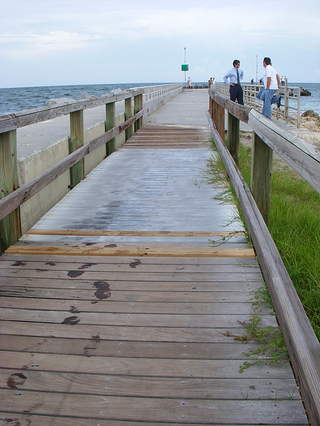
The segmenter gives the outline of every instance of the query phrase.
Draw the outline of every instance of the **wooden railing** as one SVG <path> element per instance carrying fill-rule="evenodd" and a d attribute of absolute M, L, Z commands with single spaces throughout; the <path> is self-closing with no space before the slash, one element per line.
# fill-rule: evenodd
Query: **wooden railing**
<path fill-rule="evenodd" d="M 222 158 L 231 181 L 241 205 L 242 210 L 274 305 L 279 323 L 284 337 L 307 411 L 312 426 L 320 426 L 320 345 L 277 249 L 267 228 L 270 202 L 270 188 L 272 157 L 273 150 L 279 154 L 283 159 L 320 193 L 320 155 L 315 151 L 304 141 L 284 131 L 272 121 L 263 116 L 258 112 L 248 107 L 239 105 L 209 90 L 209 110 L 207 114 L 213 138 L 217 148 Z M 254 132 L 253 147 L 251 192 L 247 186 L 237 166 L 239 147 L 239 120 L 249 123 Z M 227 147 L 224 141 L 225 136 L 224 119 L 225 110 L 228 110 L 228 130 Z"/>
<path fill-rule="evenodd" d="M 278 120 L 279 116 L 287 122 L 292 121 L 296 122 L 297 127 L 300 128 L 300 87 L 292 86 L 288 86 L 286 78 L 283 86 L 280 86 L 276 94 L 282 97 L 280 108 L 272 104 L 272 113 Z M 258 84 L 242 83 L 244 104 L 261 112 L 262 111 L 263 103 L 260 99 L 256 98 L 256 94 L 264 87 Z M 229 97 L 229 85 L 222 83 L 215 83 L 214 88 L 215 92 L 219 95 Z"/>
<path fill-rule="evenodd" d="M 114 142 L 117 135 L 125 131 L 127 140 L 142 124 L 142 119 L 145 112 L 143 108 L 143 96 L 147 97 L 151 94 L 155 99 L 171 91 L 177 90 L 182 85 L 165 85 L 156 87 L 134 88 L 117 95 L 107 95 L 91 100 L 77 101 L 66 105 L 53 107 L 44 107 L 32 110 L 24 111 L 0 117 L 0 248 L 1 252 L 19 239 L 21 235 L 20 205 L 24 203 L 70 168 L 70 188 L 74 187 L 85 177 L 84 166 L 84 157 L 99 147 L 106 145 L 105 157 L 113 152 L 115 147 Z M 17 147 L 17 129 L 29 125 L 53 119 L 63 115 L 70 115 L 69 155 L 37 177 L 19 188 L 18 176 Z M 93 108 L 104 104 L 106 108 L 105 133 L 101 136 L 92 140 L 84 145 L 84 136 L 83 113 L 84 109 Z M 125 122 L 115 127 L 115 102 L 124 101 L 125 115 Z"/>

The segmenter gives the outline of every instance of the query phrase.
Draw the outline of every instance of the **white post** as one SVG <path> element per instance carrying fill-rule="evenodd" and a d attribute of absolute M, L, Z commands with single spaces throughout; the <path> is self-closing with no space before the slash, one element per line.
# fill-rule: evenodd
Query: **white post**
<path fill-rule="evenodd" d="M 184 49 L 184 64 L 186 64 L 186 46 Z M 185 88 L 187 88 L 186 79 L 186 70 L 184 71 L 185 75 Z"/>

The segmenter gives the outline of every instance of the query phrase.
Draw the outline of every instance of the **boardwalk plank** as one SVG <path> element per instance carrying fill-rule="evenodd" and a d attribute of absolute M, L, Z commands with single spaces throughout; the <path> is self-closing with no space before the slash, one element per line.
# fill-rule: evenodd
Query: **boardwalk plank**
<path fill-rule="evenodd" d="M 68 426 L 109 426 L 111 422 L 98 419 L 82 418 L 64 417 L 44 416 L 33 414 L 32 417 L 32 426 L 41 426 L 45 425 L 52 426 L 66 426 L 66 418 Z M 7 426 L 8 422 L 19 422 L 21 426 L 30 426 L 30 414 L 15 414 L 4 412 L 2 415 L 4 420 L 0 419 L 0 426 Z M 112 420 L 112 426 L 137 426 L 137 421 L 120 421 Z M 152 421 L 147 423 L 150 426 L 181 426 L 181 422 L 175 423 L 157 422 Z M 215 426 L 248 426 L 248 423 L 238 423 L 228 424 L 215 423 Z M 197 422 L 196 426 L 207 426 L 208 423 L 205 424 Z M 281 423 L 283 426 L 292 426 L 292 423 Z M 267 426 L 278 426 L 280 423 L 275 424 L 270 424 Z M 294 426 L 304 426 L 305 424 L 297 424 Z M 192 423 L 184 422 L 184 426 Z M 256 423 L 254 424 L 250 424 L 250 426 L 258 426 Z"/>
<path fill-rule="evenodd" d="M 64 416 L 68 415 L 82 417 L 90 417 L 103 420 L 124 420 L 152 422 L 156 421 L 165 422 L 196 423 L 200 417 L 204 423 L 212 423 L 213 418 L 216 423 L 222 422 L 237 423 L 272 423 L 279 424 L 279 420 L 288 424 L 294 425 L 302 423 L 304 419 L 304 412 L 301 402 L 295 401 L 268 401 L 208 400 L 199 400 L 154 398 L 120 397 L 104 396 L 106 397 L 86 395 L 86 405 L 78 395 L 70 394 L 42 393 L 22 391 L 18 393 L 13 390 L 3 390 L 3 403 L 14 412 L 30 412 L 40 414 Z M 248 417 L 253 420 L 248 422 Z"/>
<path fill-rule="evenodd" d="M 266 365 L 254 365 L 250 368 L 246 369 L 243 373 L 239 373 L 239 367 L 244 360 L 230 360 L 180 359 L 140 358 L 102 357 L 97 356 L 93 357 L 53 354 L 37 354 L 21 352 L 0 351 L 1 356 L 0 363 L 1 368 L 35 370 L 63 372 L 70 372 L 70 371 L 82 373 L 117 375 L 159 377 L 178 377 L 217 378 L 239 378 L 239 376 L 246 378 L 291 378 L 293 377 L 289 363 L 282 362 L 274 366 Z"/>
<path fill-rule="evenodd" d="M 71 325 L 68 327 L 64 324 L 55 325 L 41 324 L 40 323 L 32 326 L 28 323 L 16 321 L 10 322 L 4 321 L 0 321 L 0 330 L 3 335 L 23 335 L 36 336 L 48 338 L 69 338 L 73 339 L 82 338 L 88 339 L 97 338 L 105 340 L 155 342 L 200 343 L 231 343 L 232 338 L 226 336 L 226 332 L 230 331 L 233 335 L 242 336 L 244 332 L 243 328 L 239 327 L 217 328 L 178 328 L 172 327 L 168 328 L 158 327 L 132 327 L 96 325 L 87 326 L 79 324 L 76 327 Z"/>
<path fill-rule="evenodd" d="M 237 313 L 239 315 L 252 315 L 252 307 L 247 301 L 242 303 L 238 302 L 229 303 L 224 301 L 223 302 L 199 303 L 184 303 L 172 302 L 168 303 L 148 302 L 137 302 L 133 303 L 123 302 L 116 302 L 108 300 L 108 303 L 99 303 L 94 305 L 94 313 L 103 312 L 137 314 L 142 313 L 146 314 L 150 313 L 155 314 L 159 314 L 192 315 L 200 314 L 205 315 L 211 314 L 218 315 L 225 315 Z M 41 308 L 44 311 L 58 311 L 62 310 L 69 313 L 92 312 L 93 310 L 92 301 L 83 300 L 49 299 L 44 300 L 39 298 L 23 298 L 7 297 L 1 296 L 1 307 L 6 308 L 25 309 L 32 310 Z M 264 304 L 260 306 L 262 314 L 271 314 L 271 309 L 268 305 Z"/>
<path fill-rule="evenodd" d="M 3 286 L 1 292 L 3 296 L 51 299 L 62 299 L 73 300 L 73 304 L 79 300 L 90 300 L 92 304 L 96 303 L 129 302 L 134 303 L 138 302 L 161 303 L 211 303 L 231 303 L 248 302 L 252 299 L 252 295 L 250 291 L 245 291 L 233 292 L 228 290 L 224 291 L 200 292 L 194 292 L 190 291 L 184 292 L 140 291 L 116 291 L 112 290 L 111 294 L 111 298 L 103 299 L 96 295 L 97 289 L 93 287 L 91 290 L 81 289 L 55 289 L 29 288 L 25 286 L 17 287 Z"/>
<path fill-rule="evenodd" d="M 24 352 L 79 355 L 114 357 L 118 356 L 130 358 L 133 355 L 138 358 L 187 359 L 242 359 L 244 349 L 258 348 L 259 344 L 255 342 L 248 343 L 244 346 L 242 342 L 236 342 L 230 339 L 225 343 L 200 343 L 178 342 L 134 341 L 104 340 L 99 336 L 92 336 L 88 339 L 82 338 L 58 338 L 26 336 L 21 335 L 2 335 L 0 342 L 0 350 Z"/>
<path fill-rule="evenodd" d="M 150 397 L 155 398 L 163 397 L 167 398 L 210 399 L 223 400 L 227 399 L 242 400 L 273 399 L 277 398 L 299 400 L 299 393 L 294 379 L 256 379 L 250 378 L 228 379 L 215 379 L 152 377 L 138 377 L 132 376 L 128 377 L 111 375 L 96 374 L 58 373 L 42 371 L 10 370 L 0 372 L 1 383 L 6 383 L 10 388 L 28 391 L 66 392 L 76 394 L 103 395 L 110 396 Z"/>
<path fill-rule="evenodd" d="M 54 324 L 62 324 L 70 318 L 75 317 L 74 321 L 82 325 L 99 325 L 137 327 L 144 327 L 150 324 L 157 324 L 158 327 L 218 328 L 228 327 L 233 328 L 238 326 L 239 321 L 244 322 L 250 321 L 252 315 L 235 315 L 229 314 L 226 318 L 226 315 L 193 315 L 157 314 L 122 314 L 114 312 L 112 313 L 97 313 L 93 312 L 87 313 L 83 312 L 79 313 L 72 313 L 64 311 L 27 310 L 21 309 L 0 309 L 0 319 L 4 321 L 17 321 L 32 322 Z M 266 327 L 270 326 L 277 327 L 277 322 L 273 315 L 264 315 L 260 326 Z"/>

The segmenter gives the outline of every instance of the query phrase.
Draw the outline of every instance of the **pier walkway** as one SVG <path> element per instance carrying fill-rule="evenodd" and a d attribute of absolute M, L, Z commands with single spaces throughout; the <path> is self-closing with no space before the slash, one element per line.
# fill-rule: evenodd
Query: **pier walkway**
<path fill-rule="evenodd" d="M 223 425 L 308 425 L 307 418 L 289 362 L 256 364 L 239 373 L 240 366 L 251 359 L 242 352 L 259 346 L 253 342 L 245 344 L 231 336 L 245 334 L 245 327 L 240 324 L 252 318 L 255 291 L 263 286 L 263 279 L 253 249 L 247 244 L 241 223 L 237 220 L 234 206 L 223 204 L 215 198 L 219 191 L 207 182 L 206 166 L 212 152 L 210 148 L 210 131 L 206 119 L 208 91 L 190 90 L 182 93 L 146 119 L 143 126 L 119 149 L 110 155 L 0 258 L 1 294 L 1 404 L 0 425 L 44 426 Z M 278 326 L 268 306 L 261 305 L 262 326 Z"/>

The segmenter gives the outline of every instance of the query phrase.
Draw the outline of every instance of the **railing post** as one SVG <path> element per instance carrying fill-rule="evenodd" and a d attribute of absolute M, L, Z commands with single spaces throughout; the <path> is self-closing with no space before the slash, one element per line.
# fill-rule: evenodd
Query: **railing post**
<path fill-rule="evenodd" d="M 115 127 L 115 102 L 110 103 L 106 104 L 106 121 L 105 130 L 106 132 L 110 130 L 114 127 Z M 115 138 L 112 138 L 111 140 L 106 143 L 106 156 L 110 155 L 115 149 Z"/>
<path fill-rule="evenodd" d="M 273 150 L 265 144 L 259 136 L 254 132 L 253 141 L 252 157 L 251 178 L 251 191 L 258 207 L 267 226 L 269 222 L 270 205 L 271 183 L 272 164 L 273 154 Z"/>
<path fill-rule="evenodd" d="M 19 185 L 18 180 L 17 154 L 16 130 L 13 130 L 0 134 L 0 199 L 4 198 L 18 188 Z M 21 236 L 20 208 L 18 208 L 0 221 L 0 251 L 2 252 L 17 241 Z"/>
<path fill-rule="evenodd" d="M 69 150 L 69 154 L 75 151 L 79 148 L 84 145 L 84 135 L 83 114 L 83 110 L 79 110 L 70 113 L 70 129 Z M 70 168 L 70 188 L 74 187 L 85 177 L 84 166 L 84 159 L 81 159 L 80 161 Z"/>
<path fill-rule="evenodd" d="M 237 165 L 239 164 L 240 142 L 240 124 L 239 119 L 235 117 L 229 112 L 228 113 L 228 123 L 227 140 L 227 144 L 229 151 Z"/>
<path fill-rule="evenodd" d="M 223 141 L 225 140 L 225 111 L 224 107 L 223 107 L 218 104 L 216 104 L 216 120 L 217 118 L 216 125 L 217 129 L 219 134 Z"/>
<path fill-rule="evenodd" d="M 127 120 L 132 117 L 132 97 L 125 99 L 125 120 Z M 133 127 L 132 125 L 126 129 L 125 132 L 125 139 L 127 140 L 132 136 L 133 132 Z"/>
<path fill-rule="evenodd" d="M 209 94 L 209 110 L 210 116 L 213 118 L 211 119 L 215 118 L 213 116 L 213 100 Z"/>
<path fill-rule="evenodd" d="M 143 104 L 142 94 L 140 94 L 135 96 L 134 97 L 134 114 L 135 114 L 142 110 Z M 135 122 L 134 130 L 137 131 L 142 125 L 142 116 L 140 119 Z"/>
<path fill-rule="evenodd" d="M 285 97 L 284 114 L 284 118 L 287 123 L 289 120 L 289 89 L 287 83 L 287 78 L 285 78 L 285 91 L 284 89 Z"/>
<path fill-rule="evenodd" d="M 300 128 L 300 104 L 301 92 L 300 87 L 298 87 L 297 96 L 297 128 Z"/>
<path fill-rule="evenodd" d="M 220 106 L 218 103 L 213 100 L 212 101 L 212 118 L 219 134 L 223 141 L 225 140 L 225 112 L 224 107 Z"/>

